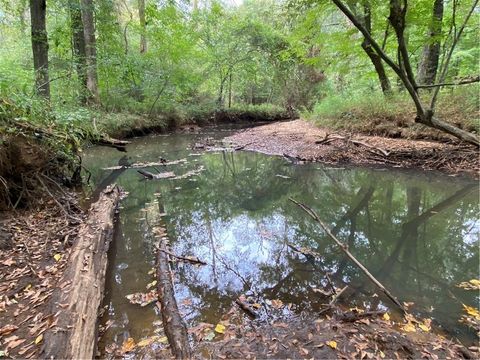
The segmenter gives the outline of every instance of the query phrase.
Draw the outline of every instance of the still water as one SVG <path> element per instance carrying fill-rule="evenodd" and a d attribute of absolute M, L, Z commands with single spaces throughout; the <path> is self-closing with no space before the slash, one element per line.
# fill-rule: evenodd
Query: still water
<path fill-rule="evenodd" d="M 471 181 L 430 172 L 360 168 L 333 168 L 319 164 L 291 165 L 282 158 L 247 152 L 201 152 L 192 150 L 192 145 L 208 137 L 221 138 L 229 133 L 217 129 L 195 134 L 177 134 L 166 136 L 152 136 L 135 139 L 128 147 L 128 162 L 187 159 L 186 162 L 166 167 L 148 168 L 151 172 L 170 170 L 179 176 L 193 170 L 204 170 L 196 176 L 180 179 L 145 180 L 133 169 L 112 171 L 101 169 L 117 165 L 124 154 L 112 149 L 98 146 L 85 152 L 85 165 L 91 172 L 91 183 L 95 185 L 114 181 L 130 193 L 122 203 L 117 234 L 112 249 L 107 282 L 106 303 L 109 309 L 103 321 L 114 320 L 103 339 L 104 343 L 121 343 L 130 336 L 137 341 L 157 332 L 161 319 L 154 304 L 143 307 L 130 303 L 125 296 L 138 292 L 147 292 L 146 287 L 153 279 L 150 273 L 155 261 L 155 228 L 161 222 L 166 225 L 173 253 L 198 257 L 209 265 L 200 267 L 179 263 L 174 266 L 177 302 L 189 327 L 204 322 L 215 324 L 232 307 L 232 301 L 242 294 L 251 295 L 259 302 L 278 299 L 291 305 L 290 310 L 275 316 L 286 317 L 318 312 L 325 300 L 317 289 L 325 287 L 324 270 L 331 272 L 330 277 L 339 289 L 349 283 L 351 289 L 339 302 L 345 306 L 382 309 L 391 307 L 391 303 L 379 296 L 357 269 L 307 215 L 287 199 L 291 197 L 312 207 L 363 264 L 403 302 L 412 302 L 411 310 L 419 316 L 432 318 L 436 327 L 467 342 L 473 341 L 473 333 L 458 321 L 463 312 L 462 304 L 478 307 L 478 293 L 457 288 L 455 284 L 479 277 L 479 252 L 478 185 Z M 293 250 L 289 244 L 297 248 L 310 248 L 321 255 L 314 261 Z M 259 321 L 271 321 L 266 316 Z"/>

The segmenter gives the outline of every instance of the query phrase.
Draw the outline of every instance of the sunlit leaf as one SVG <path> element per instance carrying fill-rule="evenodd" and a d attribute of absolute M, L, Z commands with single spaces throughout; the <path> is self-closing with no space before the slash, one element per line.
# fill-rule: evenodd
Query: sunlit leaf
<path fill-rule="evenodd" d="M 37 336 L 34 342 L 36 344 L 38 344 L 42 342 L 43 338 L 43 334 L 42 334 L 38 336 Z"/>
<path fill-rule="evenodd" d="M 129 338 L 123 342 L 121 349 L 121 353 L 124 354 L 128 352 L 130 352 L 135 349 L 136 345 L 134 340 L 133 338 Z"/>
<path fill-rule="evenodd" d="M 327 345 L 331 348 L 333 349 L 337 349 L 337 342 L 333 340 L 329 341 L 327 341 L 326 344 Z"/>
<path fill-rule="evenodd" d="M 53 256 L 55 260 L 55 261 L 59 262 L 62 257 L 62 255 L 57 253 L 58 254 L 56 254 Z"/>
<path fill-rule="evenodd" d="M 215 330 L 215 332 L 222 334 L 224 334 L 225 330 L 225 326 L 224 325 L 219 323 L 220 324 L 217 324 L 214 330 Z"/>
<path fill-rule="evenodd" d="M 468 315 L 469 315 L 473 317 L 477 320 L 480 320 L 480 313 L 478 309 L 468 306 L 464 304 L 462 304 L 464 308 Z"/>
<path fill-rule="evenodd" d="M 462 288 L 466 290 L 480 290 L 480 280 L 474 279 L 472 279 L 467 282 L 463 282 L 455 286 Z"/>
<path fill-rule="evenodd" d="M 416 332 L 416 330 L 415 325 L 410 322 L 407 323 L 407 324 L 402 327 L 403 331 L 408 332 Z"/>
<path fill-rule="evenodd" d="M 386 321 L 389 321 L 390 319 L 390 317 L 388 313 L 385 313 L 382 318 Z"/>

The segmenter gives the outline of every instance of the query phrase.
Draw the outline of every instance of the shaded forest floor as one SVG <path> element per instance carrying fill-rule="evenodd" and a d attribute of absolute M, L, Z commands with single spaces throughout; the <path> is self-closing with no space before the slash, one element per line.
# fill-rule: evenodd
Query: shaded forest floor
<path fill-rule="evenodd" d="M 301 120 L 295 120 L 286 122 L 279 122 L 252 128 L 238 132 L 225 140 L 245 149 L 275 155 L 284 155 L 293 162 L 316 161 L 330 164 L 343 165 L 349 164 L 360 165 L 388 166 L 402 168 L 417 168 L 427 170 L 437 170 L 450 174 L 466 174 L 478 178 L 479 170 L 478 151 L 474 147 L 428 140 L 416 140 L 365 135 L 320 128 L 311 123 Z"/>
<path fill-rule="evenodd" d="M 68 256 L 71 245 L 75 240 L 79 225 L 83 217 L 82 212 L 77 208 L 68 215 L 64 214 L 52 200 L 40 209 L 35 209 L 4 213 L 4 219 L 0 223 L 0 358 L 38 358 L 38 352 L 43 344 L 43 335 L 46 330 L 53 325 L 53 315 L 49 309 L 51 296 L 63 272 L 68 261 Z"/>

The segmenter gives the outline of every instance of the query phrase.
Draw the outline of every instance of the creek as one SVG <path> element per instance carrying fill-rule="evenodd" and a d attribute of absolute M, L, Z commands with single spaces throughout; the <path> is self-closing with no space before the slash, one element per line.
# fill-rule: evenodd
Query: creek
<path fill-rule="evenodd" d="M 208 152 L 192 149 L 192 145 L 208 138 L 221 138 L 230 134 L 232 130 L 207 128 L 196 134 L 179 134 L 150 136 L 134 139 L 128 147 L 128 162 L 158 162 L 161 156 L 170 161 L 186 158 L 186 162 L 166 167 L 146 168 L 150 172 L 171 171 L 178 176 L 197 169 L 199 174 L 181 179 L 145 180 L 134 168 L 113 172 L 102 169 L 117 165 L 123 154 L 111 148 L 95 147 L 85 151 L 84 165 L 91 171 L 91 183 L 96 186 L 109 177 L 129 193 L 122 203 L 115 239 L 111 249 L 105 302 L 107 309 L 102 321 L 111 325 L 103 337 L 101 346 L 114 342 L 121 345 L 129 336 L 137 340 L 159 333 L 162 321 L 154 304 L 143 307 L 131 303 L 125 296 L 138 292 L 148 292 L 146 286 L 154 280 L 150 274 L 155 262 L 156 227 L 160 221 L 166 226 L 172 251 L 177 254 L 198 257 L 209 265 L 199 267 L 181 263 L 174 264 L 176 298 L 187 325 L 191 327 L 203 322 L 215 324 L 229 311 L 238 296 L 245 295 L 261 305 L 258 322 L 290 318 L 320 311 L 324 300 L 317 290 L 326 286 L 324 274 L 318 269 L 327 269 L 335 285 L 340 288 L 348 284 L 354 289 L 338 303 L 345 308 L 393 309 L 392 304 L 380 294 L 311 219 L 288 199 L 292 197 L 312 207 L 354 254 L 400 301 L 412 303 L 409 310 L 422 317 L 427 317 L 448 336 L 455 336 L 467 343 L 475 342 L 474 333 L 458 321 L 464 312 L 462 304 L 478 307 L 478 293 L 456 287 L 461 282 L 478 278 L 479 256 L 478 184 L 472 180 L 423 171 L 353 167 L 334 167 L 316 163 L 293 165 L 282 158 L 250 152 Z M 313 262 L 288 245 L 315 250 L 321 256 Z M 274 299 L 290 305 L 279 312 L 269 311 L 268 306 Z"/>

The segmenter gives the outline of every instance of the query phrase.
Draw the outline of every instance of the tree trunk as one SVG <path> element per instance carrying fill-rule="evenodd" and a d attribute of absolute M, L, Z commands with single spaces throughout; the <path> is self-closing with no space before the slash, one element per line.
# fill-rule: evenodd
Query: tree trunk
<path fill-rule="evenodd" d="M 391 93 L 391 85 L 388 77 L 386 74 L 384 66 L 381 57 L 375 52 L 370 43 L 365 37 L 361 45 L 367 55 L 370 59 L 375 69 L 380 82 L 381 88 L 383 93 L 387 94 Z M 364 3 L 364 25 L 371 34 L 371 11 L 369 3 Z"/>
<path fill-rule="evenodd" d="M 73 48 L 73 54 L 77 73 L 81 88 L 80 100 L 81 104 L 86 104 L 87 100 L 86 93 L 87 95 L 87 72 L 86 53 L 84 33 L 80 4 L 79 0 L 70 0 L 70 10 L 71 24 Z"/>
<path fill-rule="evenodd" d="M 444 7 L 443 0 L 435 0 L 433 7 L 433 17 L 431 25 L 429 26 L 428 43 L 424 46 L 417 72 L 417 83 L 424 85 L 431 85 L 435 83 L 439 61 L 441 41 L 439 37 L 441 36 Z"/>
<path fill-rule="evenodd" d="M 84 29 L 84 33 L 86 56 L 87 72 L 86 70 L 88 95 L 87 102 L 96 104 L 99 103 L 98 81 L 97 76 L 96 51 L 95 25 L 94 20 L 94 5 L 93 0 L 81 0 L 81 12 Z"/>
<path fill-rule="evenodd" d="M 138 8 L 140 24 L 141 31 L 140 40 L 140 53 L 145 53 L 147 50 L 146 29 L 145 8 L 145 0 L 138 0 Z"/>
<path fill-rule="evenodd" d="M 111 186 L 102 192 L 98 201 L 91 206 L 87 220 L 81 226 L 74 246 L 71 251 L 67 267 L 58 284 L 51 301 L 52 326 L 45 332 L 41 358 L 50 359 L 95 359 L 95 350 L 97 339 L 97 329 L 99 312 L 103 299 L 108 258 L 107 254 L 110 243 L 113 237 L 114 217 L 120 197 L 120 189 L 116 186 Z"/>
<path fill-rule="evenodd" d="M 50 98 L 50 91 L 48 71 L 48 41 L 46 27 L 46 0 L 30 0 L 31 28 L 31 37 L 35 77 L 35 84 L 36 92 L 38 95 L 48 99 Z"/>

